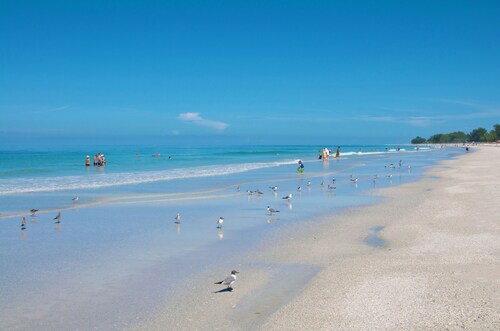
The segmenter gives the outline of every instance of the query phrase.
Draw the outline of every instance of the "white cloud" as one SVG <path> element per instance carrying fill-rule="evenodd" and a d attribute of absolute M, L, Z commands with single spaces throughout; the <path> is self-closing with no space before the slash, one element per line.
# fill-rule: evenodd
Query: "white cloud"
<path fill-rule="evenodd" d="M 362 116 L 358 118 L 365 121 L 379 122 L 392 123 L 402 123 L 411 125 L 419 127 L 423 127 L 428 126 L 433 123 L 440 122 L 444 119 L 443 118 L 437 117 L 424 116 L 416 117 L 404 117 L 382 116 Z"/>
<path fill-rule="evenodd" d="M 223 122 L 218 121 L 214 121 L 205 119 L 200 116 L 200 113 L 192 112 L 188 112 L 186 113 L 182 113 L 177 116 L 178 119 L 190 122 L 192 122 L 199 125 L 212 128 L 221 131 L 225 130 L 229 125 Z"/>
<path fill-rule="evenodd" d="M 65 106 L 58 107 L 50 109 L 42 110 L 33 111 L 33 113 L 48 113 L 62 111 L 69 109 L 70 107 L 69 105 L 65 105 Z"/>

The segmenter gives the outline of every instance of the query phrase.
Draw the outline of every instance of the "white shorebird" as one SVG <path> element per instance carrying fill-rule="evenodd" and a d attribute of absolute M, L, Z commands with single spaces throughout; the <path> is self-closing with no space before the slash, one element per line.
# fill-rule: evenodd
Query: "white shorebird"
<path fill-rule="evenodd" d="M 36 212 L 40 211 L 37 209 L 31 209 L 30 212 L 31 212 L 31 216 L 35 216 Z"/>
<path fill-rule="evenodd" d="M 311 181 L 308 181 L 307 184 L 307 186 L 311 186 L 312 182 L 311 184 Z"/>
<path fill-rule="evenodd" d="M 300 186 L 298 186 L 297 190 L 300 192 L 302 189 L 302 187 Z"/>
<path fill-rule="evenodd" d="M 26 221 L 25 217 L 22 217 L 21 228 L 21 230 L 24 230 L 26 227 Z"/>
<path fill-rule="evenodd" d="M 73 202 L 77 202 L 79 199 L 79 197 L 77 196 L 73 197 L 72 200 Z"/>
<path fill-rule="evenodd" d="M 267 206 L 267 210 L 271 216 L 275 213 L 281 212 L 280 211 L 273 208 L 270 208 L 270 206 Z"/>
<path fill-rule="evenodd" d="M 60 223 L 62 218 L 61 214 L 59 211 L 58 213 L 54 218 L 53 220 L 56 220 L 55 224 L 56 223 Z"/>
<path fill-rule="evenodd" d="M 225 278 L 224 280 L 217 282 L 213 283 L 215 284 L 219 284 L 226 285 L 228 289 L 232 290 L 232 286 L 236 280 L 236 274 L 239 273 L 238 271 L 234 270 L 232 270 L 230 275 Z"/>
<path fill-rule="evenodd" d="M 179 224 L 181 219 L 181 216 L 178 212 L 177 214 L 174 219 L 175 219 L 175 223 Z"/>
<path fill-rule="evenodd" d="M 264 193 L 258 189 L 255 191 L 258 195 L 263 195 Z"/>
<path fill-rule="evenodd" d="M 334 176 L 332 179 L 333 184 L 334 182 L 335 184 L 336 179 Z"/>
<path fill-rule="evenodd" d="M 224 222 L 224 218 L 222 217 L 220 217 L 217 222 L 217 228 L 221 229 Z"/>
<path fill-rule="evenodd" d="M 350 180 L 355 183 L 358 181 L 358 178 L 354 177 L 351 175 L 350 176 Z"/>
<path fill-rule="evenodd" d="M 392 174 L 388 174 L 386 177 L 389 179 L 392 179 L 393 175 Z"/>
<path fill-rule="evenodd" d="M 278 190 L 278 186 L 273 186 L 269 187 L 271 190 L 276 191 Z"/>
<path fill-rule="evenodd" d="M 246 190 L 246 193 L 249 195 L 253 195 L 254 191 L 248 190 Z"/>
<path fill-rule="evenodd" d="M 292 199 L 292 194 L 291 193 L 289 194 L 286 196 L 281 198 L 283 199 L 286 200 L 288 200 L 288 201 Z"/>

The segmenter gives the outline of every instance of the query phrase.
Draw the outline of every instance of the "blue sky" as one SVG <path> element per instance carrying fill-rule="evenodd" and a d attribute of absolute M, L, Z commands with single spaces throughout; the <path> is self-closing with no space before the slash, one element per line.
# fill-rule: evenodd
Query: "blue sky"
<path fill-rule="evenodd" d="M 467 132 L 481 126 L 490 130 L 500 118 L 500 1 L 242 1 L 46 1 L 0 0 L 0 138 L 4 140 L 83 139 L 95 136 L 104 141 L 220 142 L 243 143 L 405 143 L 414 137 L 461 130 Z"/>

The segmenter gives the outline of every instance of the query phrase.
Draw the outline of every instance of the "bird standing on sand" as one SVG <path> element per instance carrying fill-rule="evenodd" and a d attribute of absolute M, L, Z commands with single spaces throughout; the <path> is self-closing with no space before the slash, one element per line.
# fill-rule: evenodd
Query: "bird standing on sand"
<path fill-rule="evenodd" d="M 354 177 L 351 175 L 350 176 L 350 180 L 355 183 L 358 182 L 358 178 Z"/>
<path fill-rule="evenodd" d="M 286 196 L 281 198 L 283 199 L 286 200 L 288 200 L 288 201 L 292 199 L 292 194 L 291 193 L 289 194 Z"/>
<path fill-rule="evenodd" d="M 61 214 L 59 211 L 58 214 L 57 214 L 55 218 L 54 216 L 54 220 L 56 220 L 55 224 L 56 223 L 60 223 L 62 218 Z"/>
<path fill-rule="evenodd" d="M 311 184 L 311 181 L 308 181 L 307 184 L 307 186 L 311 186 L 312 182 Z"/>
<path fill-rule="evenodd" d="M 280 211 L 273 208 L 270 208 L 270 206 L 267 206 L 267 210 L 272 217 L 273 213 L 277 213 L 280 212 Z"/>
<path fill-rule="evenodd" d="M 224 279 L 224 280 L 217 282 L 213 283 L 216 284 L 228 285 L 227 286 L 227 288 L 231 290 L 232 290 L 232 286 L 236 280 L 236 274 L 240 272 L 236 271 L 237 270 L 232 270 L 231 274 Z"/>
<path fill-rule="evenodd" d="M 273 191 L 277 191 L 278 190 L 278 186 L 273 186 L 269 188 L 273 190 Z"/>
<path fill-rule="evenodd" d="M 222 226 L 224 222 L 224 218 L 222 217 L 221 216 L 217 222 L 217 228 L 220 228 L 218 229 L 222 228 Z"/>
<path fill-rule="evenodd" d="M 336 189 L 336 187 L 334 186 L 330 186 L 332 185 L 328 184 L 328 190 L 331 190 L 329 191 Z"/>
<path fill-rule="evenodd" d="M 179 213 L 177 213 L 177 214 L 174 219 L 175 219 L 175 223 L 179 224 L 181 219 L 181 217 Z"/>
<path fill-rule="evenodd" d="M 302 189 L 302 187 L 300 186 L 298 186 L 297 190 L 300 192 Z"/>
<path fill-rule="evenodd" d="M 79 199 L 79 197 L 77 196 L 73 197 L 72 200 L 73 202 L 77 202 Z"/>
<path fill-rule="evenodd" d="M 21 230 L 25 230 L 26 228 L 26 220 L 24 216 L 22 219 L 21 226 Z"/>
<path fill-rule="evenodd" d="M 31 216 L 35 216 L 36 212 L 40 211 L 37 209 L 31 209 L 30 212 L 31 212 Z"/>

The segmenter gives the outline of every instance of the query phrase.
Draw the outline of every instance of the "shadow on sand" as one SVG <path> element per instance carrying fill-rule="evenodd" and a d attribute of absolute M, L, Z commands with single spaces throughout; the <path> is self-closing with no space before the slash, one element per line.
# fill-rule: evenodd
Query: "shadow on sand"
<path fill-rule="evenodd" d="M 226 289 L 222 289 L 218 291 L 212 292 L 215 294 L 227 292 L 231 292 L 234 290 L 231 288 L 224 288 Z"/>

